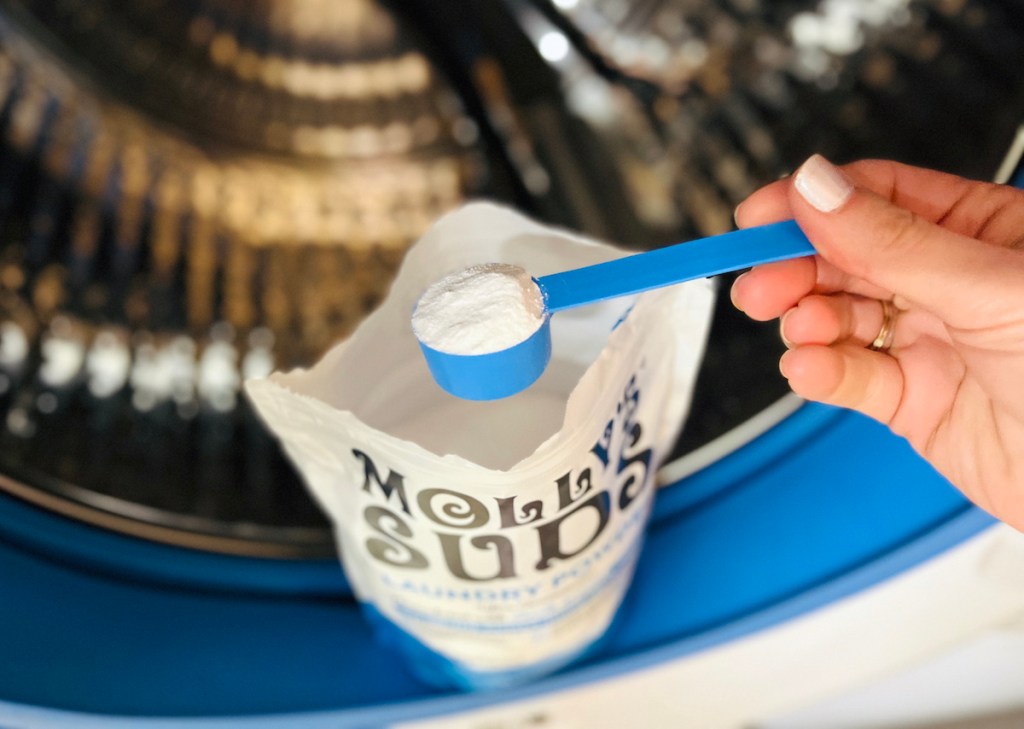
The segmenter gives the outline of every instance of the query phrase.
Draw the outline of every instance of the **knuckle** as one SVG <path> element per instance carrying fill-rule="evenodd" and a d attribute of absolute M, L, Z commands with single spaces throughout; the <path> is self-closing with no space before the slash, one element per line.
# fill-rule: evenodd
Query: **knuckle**
<path fill-rule="evenodd" d="M 897 207 L 892 207 L 879 232 L 876 242 L 880 253 L 897 257 L 912 256 L 928 246 L 929 239 L 933 231 L 928 223 L 911 211 Z"/>

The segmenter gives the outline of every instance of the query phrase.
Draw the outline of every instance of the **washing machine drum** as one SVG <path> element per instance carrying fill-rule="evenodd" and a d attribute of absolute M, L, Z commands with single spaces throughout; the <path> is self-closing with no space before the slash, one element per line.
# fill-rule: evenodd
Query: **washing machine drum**
<path fill-rule="evenodd" d="M 311 363 L 380 302 L 407 246 L 437 217 L 472 197 L 496 198 L 542 219 L 627 245 L 655 246 L 730 229 L 734 205 L 817 150 L 837 160 L 883 156 L 981 178 L 992 178 L 1024 113 L 1024 16 L 1013 2 L 912 0 L 845 15 L 828 3 L 649 2 L 620 12 L 609 2 L 403 3 L 272 0 L 259 4 L 13 0 L 0 13 L 0 541 L 12 599 L 0 601 L 0 641 L 17 660 L 0 664 L 0 701 L 106 714 L 239 715 L 385 704 L 436 697 L 369 640 L 336 562 L 329 525 L 238 390 L 242 378 Z M 990 524 L 889 434 L 865 420 L 790 398 L 776 365 L 782 348 L 773 325 L 754 324 L 731 307 L 723 279 L 690 417 L 668 462 L 637 581 L 607 649 L 571 675 L 598 676 L 608 662 L 672 644 L 699 651 L 701 636 L 774 608 L 782 621 L 794 598 L 904 548 L 917 555 L 889 565 L 895 572 Z M 866 479 L 857 452 L 892 465 Z"/>

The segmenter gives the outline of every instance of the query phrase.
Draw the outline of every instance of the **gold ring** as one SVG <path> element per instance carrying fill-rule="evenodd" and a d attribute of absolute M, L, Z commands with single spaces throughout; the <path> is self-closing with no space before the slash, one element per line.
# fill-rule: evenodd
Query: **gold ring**
<path fill-rule="evenodd" d="M 882 312 L 882 323 L 879 331 L 875 338 L 868 347 L 871 351 L 888 352 L 893 343 L 895 332 L 895 324 L 898 311 L 894 305 L 888 300 L 881 300 Z"/>

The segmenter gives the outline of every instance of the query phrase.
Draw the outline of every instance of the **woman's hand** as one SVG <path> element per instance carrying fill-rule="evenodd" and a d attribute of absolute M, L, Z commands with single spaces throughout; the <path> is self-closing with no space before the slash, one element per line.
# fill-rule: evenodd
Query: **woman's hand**
<path fill-rule="evenodd" d="M 864 161 L 838 168 L 815 155 L 793 176 L 758 190 L 736 210 L 737 225 L 746 227 L 795 218 L 818 251 L 818 256 L 760 266 L 738 278 L 731 293 L 736 306 L 758 321 L 781 317 L 781 333 L 788 348 L 779 365 L 794 391 L 807 399 L 853 408 L 890 426 L 978 505 L 1017 528 L 1024 529 L 1024 191 L 884 161 Z M 883 329 L 884 300 L 896 307 L 889 347 L 873 352 Z"/>

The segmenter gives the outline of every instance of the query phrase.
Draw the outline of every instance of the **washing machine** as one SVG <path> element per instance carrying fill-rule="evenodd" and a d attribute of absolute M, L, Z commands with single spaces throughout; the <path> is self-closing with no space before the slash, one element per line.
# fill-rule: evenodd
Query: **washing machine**
<path fill-rule="evenodd" d="M 0 10 L 2 296 L 0 480 L 0 725 L 7 727 L 450 727 L 472 729 L 623 726 L 787 729 L 911 725 L 1024 706 L 1024 537 L 975 508 L 900 439 L 862 415 L 796 399 L 774 369 L 781 347 L 773 327 L 749 322 L 731 309 L 723 283 L 692 411 L 675 451 L 659 471 L 659 490 L 635 579 L 600 651 L 549 677 L 517 688 L 470 693 L 427 687 L 371 635 L 335 556 L 328 525 L 238 392 L 238 380 L 276 367 L 306 362 L 373 308 L 408 242 L 431 218 L 471 196 L 503 199 L 543 219 L 640 247 L 728 229 L 733 204 L 816 149 L 841 159 L 874 154 L 1024 185 L 1022 154 L 1024 10 L 1012 2 L 817 3 L 569 1 L 451 3 L 303 2 L 13 0 Z"/>

